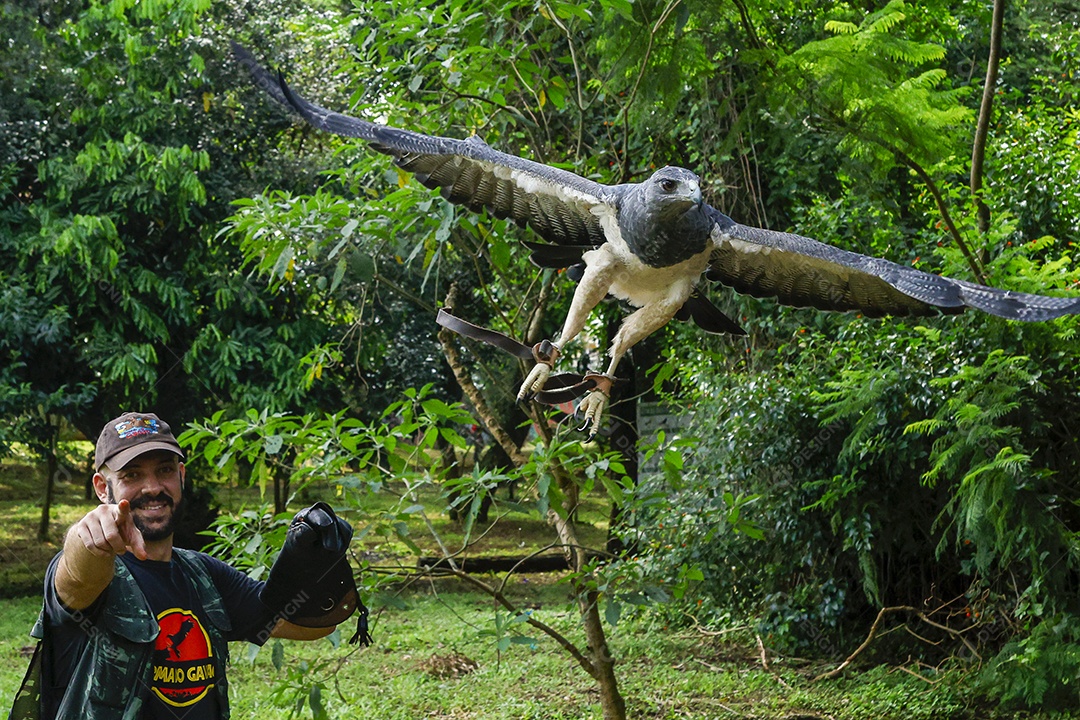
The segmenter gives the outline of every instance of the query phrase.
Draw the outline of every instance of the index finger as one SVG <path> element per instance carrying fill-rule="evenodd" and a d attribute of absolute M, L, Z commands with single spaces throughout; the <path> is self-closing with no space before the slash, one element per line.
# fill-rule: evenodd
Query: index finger
<path fill-rule="evenodd" d="M 135 524 L 131 514 L 130 503 L 126 498 L 118 503 L 117 525 L 129 550 L 140 560 L 147 560 L 147 553 L 144 539 L 141 532 Z"/>

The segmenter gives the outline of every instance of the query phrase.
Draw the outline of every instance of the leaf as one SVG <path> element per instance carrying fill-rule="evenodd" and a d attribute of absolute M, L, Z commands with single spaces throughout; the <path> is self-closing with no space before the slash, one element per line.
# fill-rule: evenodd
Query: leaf
<path fill-rule="evenodd" d="M 533 651 L 539 648 L 539 644 L 536 638 L 526 636 L 517 635 L 511 637 L 511 642 L 515 644 L 528 645 Z"/>
<path fill-rule="evenodd" d="M 653 382 L 653 388 L 656 393 L 661 393 L 664 383 L 674 375 L 675 365 L 669 361 L 658 366 Z"/>
<path fill-rule="evenodd" d="M 330 291 L 332 292 L 337 289 L 344 277 L 348 264 L 347 258 L 343 256 L 338 259 L 335 269 L 330 287 Z M 325 277 L 320 277 L 319 280 L 325 281 Z"/>
<path fill-rule="evenodd" d="M 619 505 L 626 505 L 626 495 L 622 486 L 618 483 L 616 479 L 606 474 L 601 476 L 601 481 L 613 501 Z"/>
<path fill-rule="evenodd" d="M 359 225 L 359 221 L 354 218 L 348 221 L 342 228 L 341 233 L 344 238 L 350 238 L 354 232 Z"/>
<path fill-rule="evenodd" d="M 630 21 L 634 21 L 633 12 L 633 6 L 630 0 L 600 0 L 601 7 L 610 8 L 625 20 Z"/>
<path fill-rule="evenodd" d="M 309 703 L 312 710 L 313 720 L 330 720 L 330 717 L 322 702 L 321 695 L 321 687 L 318 683 L 311 687 L 309 698 Z"/>
<path fill-rule="evenodd" d="M 361 283 L 368 283 L 372 281 L 375 275 L 376 269 L 375 263 L 372 256 L 357 250 L 349 255 L 349 270 L 356 282 Z"/>
<path fill-rule="evenodd" d="M 613 627 L 617 626 L 621 615 L 621 603 L 609 597 L 605 607 L 605 620 Z"/>
<path fill-rule="evenodd" d="M 281 672 L 284 662 L 284 649 L 280 639 L 275 638 L 272 648 L 271 659 L 272 663 L 277 671 Z"/>
<path fill-rule="evenodd" d="M 506 270 L 510 264 L 511 252 L 509 244 L 500 238 L 492 238 L 490 248 L 490 256 L 492 264 L 499 270 Z"/>
<path fill-rule="evenodd" d="M 834 20 L 830 20 L 825 23 L 824 28 L 827 32 L 838 34 L 848 34 L 848 35 L 857 33 L 859 28 L 854 23 Z"/>
<path fill-rule="evenodd" d="M 280 451 L 284 443 L 284 438 L 280 435 L 269 435 L 264 440 L 264 451 L 269 455 L 275 455 Z"/>

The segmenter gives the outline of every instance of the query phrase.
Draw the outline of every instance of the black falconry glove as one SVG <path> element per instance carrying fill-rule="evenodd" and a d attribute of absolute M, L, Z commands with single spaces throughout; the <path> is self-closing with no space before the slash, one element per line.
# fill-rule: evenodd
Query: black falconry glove
<path fill-rule="evenodd" d="M 262 602 L 281 617 L 297 625 L 316 628 L 331 627 L 344 622 L 359 608 L 358 629 L 349 642 L 367 645 L 372 641 L 367 631 L 368 610 L 360 600 L 347 554 L 354 533 L 348 522 L 336 516 L 329 504 L 319 502 L 296 514 L 290 525 L 281 551 L 274 563 L 260 595 Z"/>

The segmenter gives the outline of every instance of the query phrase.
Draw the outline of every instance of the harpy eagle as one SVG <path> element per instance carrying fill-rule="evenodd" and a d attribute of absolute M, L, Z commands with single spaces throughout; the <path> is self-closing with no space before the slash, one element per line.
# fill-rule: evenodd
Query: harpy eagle
<path fill-rule="evenodd" d="M 746 333 L 699 294 L 696 285 L 702 276 L 754 297 L 772 297 L 787 305 L 841 311 L 856 310 L 869 317 L 958 313 L 969 307 L 1012 320 L 1043 321 L 1080 312 L 1080 297 L 1053 297 L 1008 291 L 923 272 L 897 263 L 848 251 L 802 236 L 741 225 L 703 201 L 699 177 L 683 167 L 663 167 L 641 183 L 603 185 L 567 171 L 494 150 L 476 135 L 463 140 L 432 136 L 375 123 L 324 109 L 295 94 L 281 77 L 264 70 L 245 49 L 233 43 L 234 54 L 263 90 L 318 129 L 366 141 L 373 150 L 391 156 L 398 167 L 412 173 L 426 187 L 439 189 L 446 200 L 529 227 L 551 244 L 527 243 L 535 263 L 547 267 L 577 267 L 580 276 L 569 311 L 557 339 L 538 344 L 532 355 L 537 361 L 519 389 L 519 401 L 543 390 L 559 352 L 581 332 L 592 309 L 610 294 L 637 309 L 624 319 L 608 351 L 611 360 L 604 374 L 589 373 L 594 383 L 578 409 L 595 435 L 620 361 L 628 349 L 675 318 L 691 318 L 710 332 Z"/>

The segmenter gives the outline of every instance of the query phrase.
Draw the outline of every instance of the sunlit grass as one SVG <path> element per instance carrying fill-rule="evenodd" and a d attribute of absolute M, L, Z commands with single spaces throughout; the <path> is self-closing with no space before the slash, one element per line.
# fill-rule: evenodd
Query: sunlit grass
<path fill-rule="evenodd" d="M 42 543 L 37 537 L 44 499 L 45 473 L 41 468 L 18 460 L 5 460 L 0 465 L 0 529 L 0 597 L 8 597 L 29 592 L 40 592 L 44 570 L 49 560 L 60 548 L 65 530 L 97 502 L 85 500 L 82 477 L 56 483 L 49 519 L 48 539 Z"/>
<path fill-rule="evenodd" d="M 553 641 L 520 624 L 512 631 L 537 639 L 535 649 L 519 643 L 500 653 L 496 647 L 493 600 L 450 579 L 417 582 L 394 595 L 394 602 L 372 597 L 374 647 L 359 650 L 346 644 L 285 642 L 282 669 L 272 663 L 272 645 L 264 648 L 250 661 L 248 644 L 233 643 L 230 676 L 233 718 L 289 719 L 297 698 L 309 699 L 313 683 L 323 683 L 322 700 L 333 718 L 365 717 L 386 720 L 433 718 L 580 720 L 602 717 L 595 683 Z M 715 636 L 668 624 L 658 613 L 629 613 L 611 633 L 610 645 L 619 660 L 617 672 L 631 718 L 753 718 L 767 720 L 1002 720 L 1016 718 L 1049 720 L 1049 715 L 1003 713 L 974 705 L 959 670 L 934 678 L 935 685 L 888 667 L 865 669 L 835 681 L 814 683 L 811 678 L 836 662 L 832 657 L 808 661 L 769 656 L 769 669 L 762 668 L 754 634 L 746 629 Z M 6 518 L 0 526 L 0 593 L 26 596 L 0 600 L 0 698 L 11 698 L 25 670 L 32 641 L 27 635 L 40 608 L 41 576 L 64 530 L 94 503 L 84 499 L 82 481 L 58 484 L 52 520 L 54 542 L 40 543 L 35 538 L 44 478 L 34 466 L 9 460 L 0 465 L 0 510 Z M 518 575 L 507 582 L 506 593 L 545 622 L 583 646 L 578 612 L 558 575 Z M 492 510 L 493 526 L 477 525 L 471 537 L 483 537 L 468 550 L 470 555 L 524 555 L 554 540 L 549 526 L 534 515 L 510 511 L 498 503 Z M 448 519 L 438 488 L 426 486 L 417 495 L 433 528 L 452 552 L 464 542 L 463 526 Z M 586 544 L 601 548 L 606 532 L 608 505 L 597 497 L 587 497 L 581 512 L 579 532 Z M 399 540 L 368 536 L 359 541 L 365 550 L 404 565 L 415 564 L 415 554 Z M 214 486 L 215 498 L 233 508 L 256 507 L 266 501 L 254 487 Z M 392 510 L 401 487 L 392 487 L 393 492 L 365 498 L 364 513 L 350 513 L 359 533 L 369 515 Z M 439 554 L 425 523 L 413 517 L 409 531 L 424 553 Z M 295 499 L 295 510 L 317 499 L 334 499 L 334 489 L 310 490 Z M 465 658 L 471 670 L 456 676 L 443 671 L 452 657 Z M 347 622 L 340 635 L 348 637 L 353 629 Z M 299 717 L 312 717 L 307 706 Z"/>

